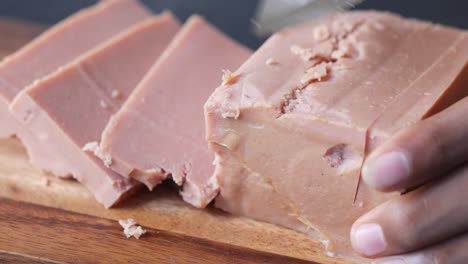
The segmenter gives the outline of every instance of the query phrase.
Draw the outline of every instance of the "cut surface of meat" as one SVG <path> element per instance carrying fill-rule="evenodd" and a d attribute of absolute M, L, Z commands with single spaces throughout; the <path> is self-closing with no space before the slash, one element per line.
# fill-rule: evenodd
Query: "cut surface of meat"
<path fill-rule="evenodd" d="M 121 32 L 151 16 L 151 13 L 136 0 L 106 0 L 73 15 L 49 29 L 20 50 L 2 60 L 0 67 L 0 138 L 8 137 L 14 135 L 18 129 L 22 129 L 21 124 L 9 113 L 8 106 L 17 94 L 26 87 L 45 77 L 76 58 Z"/>
<path fill-rule="evenodd" d="M 180 27 L 179 23 L 171 13 L 165 13 L 159 16 L 148 19 L 136 25 L 47 77 L 22 91 L 10 105 L 10 109 L 26 129 L 19 134 L 35 166 L 45 170 L 56 171 L 72 175 L 89 189 L 101 203 L 107 207 L 111 206 L 138 184 L 130 179 L 122 177 L 108 168 L 110 160 L 104 163 L 88 151 L 99 153 L 98 144 L 102 133 L 111 116 L 117 112 L 141 79 L 166 48 Z M 43 157 L 34 155 L 44 150 L 54 153 L 57 160 L 43 162 Z"/>
<path fill-rule="evenodd" d="M 206 22 L 201 17 L 195 16 L 190 18 L 160 59 L 153 67 L 119 112 L 112 118 L 103 134 L 101 148 L 113 160 L 111 168 L 123 175 L 137 179 L 152 189 L 170 175 L 178 185 L 183 185 L 182 196 L 188 202 L 198 207 L 204 207 L 217 195 L 218 186 L 214 176 L 213 155 L 207 147 L 205 138 L 203 105 L 214 89 L 221 81 L 220 75 L 222 69 L 231 69 L 239 67 L 250 55 L 250 51 L 231 40 Z"/>

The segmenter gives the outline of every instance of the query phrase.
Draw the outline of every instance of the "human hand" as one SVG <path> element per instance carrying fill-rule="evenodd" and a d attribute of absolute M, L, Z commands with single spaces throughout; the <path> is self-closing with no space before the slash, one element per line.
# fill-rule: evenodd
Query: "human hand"
<path fill-rule="evenodd" d="M 408 190 L 423 185 L 415 190 L 384 203 L 354 222 L 351 232 L 351 240 L 354 249 L 363 256 L 375 258 L 375 263 L 382 264 L 449 264 L 468 263 L 468 97 L 445 110 L 399 133 L 372 152 L 365 162 L 362 172 L 363 181 L 374 189 L 385 192 Z"/>

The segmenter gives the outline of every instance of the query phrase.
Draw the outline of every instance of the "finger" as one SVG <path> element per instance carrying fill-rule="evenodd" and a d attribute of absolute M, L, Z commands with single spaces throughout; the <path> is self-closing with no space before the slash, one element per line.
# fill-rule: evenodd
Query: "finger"
<path fill-rule="evenodd" d="M 468 97 L 449 108 L 413 126 L 398 133 L 373 152 L 365 161 L 362 172 L 363 180 L 372 187 L 381 191 L 397 191 L 410 189 L 427 182 L 433 178 L 443 175 L 464 162 L 468 160 Z"/>
<path fill-rule="evenodd" d="M 379 259 L 372 262 L 372 264 L 464 264 L 468 263 L 468 233 L 458 237 L 441 244 L 419 251 L 409 254 L 395 256 Z"/>
<path fill-rule="evenodd" d="M 423 187 L 405 195 L 397 197 L 379 206 L 356 221 L 351 229 L 351 241 L 354 249 L 359 253 L 368 257 L 385 256 L 399 254 L 414 251 L 445 240 L 462 233 L 468 230 L 468 194 L 467 190 L 468 182 L 468 166 L 455 172 L 451 175 L 440 181 Z"/>

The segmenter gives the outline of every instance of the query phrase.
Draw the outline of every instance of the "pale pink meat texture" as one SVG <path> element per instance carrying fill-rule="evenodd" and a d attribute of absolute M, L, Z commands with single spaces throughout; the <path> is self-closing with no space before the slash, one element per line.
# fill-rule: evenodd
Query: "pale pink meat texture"
<path fill-rule="evenodd" d="M 362 261 L 351 249 L 349 238 L 350 227 L 358 217 L 395 194 L 385 195 L 371 191 L 362 183 L 355 198 L 364 155 L 383 141 L 385 137 L 450 105 L 467 94 L 467 77 L 468 45 L 467 32 L 380 12 L 368 11 L 339 14 L 284 30 L 272 36 L 255 54 L 234 73 L 240 76 L 237 83 L 218 87 L 205 105 L 207 137 L 210 147 L 217 155 L 215 162 L 220 191 L 215 205 L 229 212 L 289 227 L 308 234 L 323 241 L 328 254 Z"/>
<path fill-rule="evenodd" d="M 137 185 L 135 181 L 122 177 L 111 170 L 99 159 L 91 153 L 82 150 L 85 146 L 92 151 L 93 142 L 100 141 L 102 133 L 111 116 L 118 111 L 127 98 L 152 65 L 162 53 L 180 28 L 180 24 L 172 14 L 167 12 L 159 16 L 149 18 L 96 48 L 42 80 L 22 91 L 10 105 L 10 109 L 27 129 L 27 133 L 20 133 L 19 136 L 23 141 L 32 160 L 41 161 L 41 157 L 35 157 L 34 153 L 39 153 L 45 149 L 58 157 L 50 168 L 48 163 L 35 162 L 35 165 L 45 170 L 57 170 L 72 175 L 89 189 L 101 203 L 108 207 L 119 201 L 121 197 Z"/>
<path fill-rule="evenodd" d="M 84 53 L 137 23 L 151 16 L 151 13 L 136 0 L 106 0 L 100 2 L 96 5 L 75 14 L 54 26 L 39 36 L 30 43 L 15 53 L 5 58 L 0 64 L 0 138 L 8 137 L 15 134 L 18 129 L 22 129 L 21 125 L 10 113 L 8 106 L 14 98 L 22 89 L 36 81 L 45 77 Z M 40 154 L 52 155 L 44 150 Z"/>
<path fill-rule="evenodd" d="M 217 195 L 218 187 L 213 171 L 213 153 L 206 147 L 203 105 L 221 80 L 222 69 L 231 69 L 239 67 L 250 55 L 250 51 L 231 40 L 200 17 L 194 16 L 189 19 L 162 56 L 156 63 L 118 113 L 112 118 L 103 134 L 101 145 L 103 152 L 113 158 L 111 168 L 120 174 L 137 179 L 145 184 L 151 189 L 170 175 L 178 185 L 183 185 L 182 196 L 188 202 L 197 207 L 204 207 Z"/>

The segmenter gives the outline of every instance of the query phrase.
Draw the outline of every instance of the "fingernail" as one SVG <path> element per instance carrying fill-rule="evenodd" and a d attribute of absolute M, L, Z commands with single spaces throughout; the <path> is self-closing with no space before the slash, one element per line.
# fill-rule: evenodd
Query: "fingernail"
<path fill-rule="evenodd" d="M 387 246 L 381 226 L 377 224 L 362 224 L 355 229 L 352 233 L 352 242 L 354 249 L 363 255 L 371 257 L 382 253 L 386 250 Z"/>
<path fill-rule="evenodd" d="M 407 262 L 402 259 L 398 258 L 399 259 L 392 259 L 382 260 L 378 260 L 371 263 L 373 264 L 407 264 Z"/>
<path fill-rule="evenodd" d="M 401 152 L 390 152 L 379 156 L 366 161 L 362 170 L 362 176 L 365 182 L 369 184 L 374 187 L 381 188 L 389 188 L 394 186 L 401 182 L 410 177 L 410 165 L 409 160 L 405 154 Z"/>

